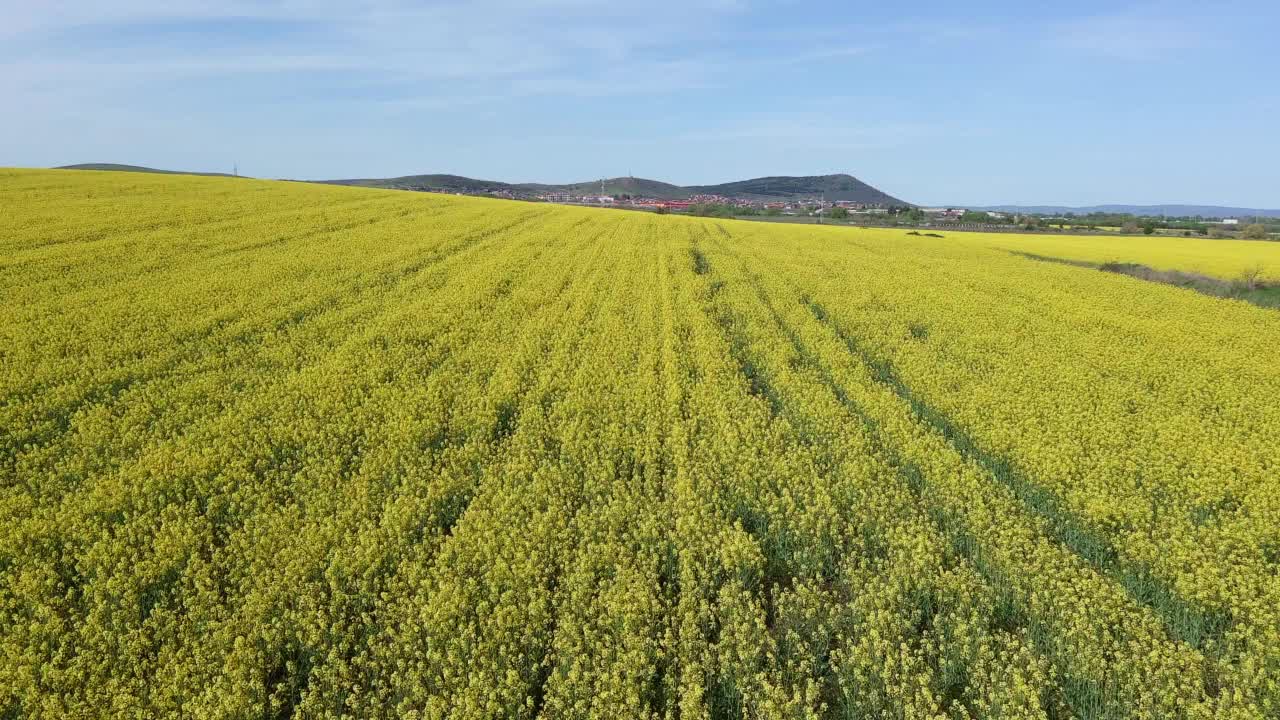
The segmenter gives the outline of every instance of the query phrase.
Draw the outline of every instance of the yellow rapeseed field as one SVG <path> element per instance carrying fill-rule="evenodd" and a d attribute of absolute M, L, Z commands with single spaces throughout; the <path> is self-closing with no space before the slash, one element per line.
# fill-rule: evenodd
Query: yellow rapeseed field
<path fill-rule="evenodd" d="M 1280 270 L 1275 246 L 1231 241 L 959 234 L 933 239 L 893 231 L 739 222 L 243 179 L 0 169 L 0 718 L 1031 718 L 1260 719 L 1280 717 L 1280 322 L 1276 311 L 1007 251 L 1093 261 L 1122 260 L 1229 277 L 1252 261 Z"/>
<path fill-rule="evenodd" d="M 987 248 L 1028 253 L 1040 256 L 1099 264 L 1111 262 L 1138 263 L 1160 270 L 1173 270 L 1200 274 L 1225 280 L 1234 280 L 1256 269 L 1261 269 L 1260 277 L 1275 281 L 1280 279 L 1280 242 L 1169 236 L 1110 236 L 1100 235 L 980 233 L 957 232 L 947 234 L 947 239 L 961 243 L 971 243 Z"/>

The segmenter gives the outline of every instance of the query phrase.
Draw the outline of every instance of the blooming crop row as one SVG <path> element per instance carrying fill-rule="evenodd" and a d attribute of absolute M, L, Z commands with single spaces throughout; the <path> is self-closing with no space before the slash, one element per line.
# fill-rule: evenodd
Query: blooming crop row
<path fill-rule="evenodd" d="M 1064 265 L 1038 263 L 978 244 L 871 231 L 719 221 L 301 184 L 106 173 L 0 171 L 0 583 L 0 717 L 833 718 L 1268 718 L 1280 713 L 1279 369 L 1280 321 L 1269 311 Z"/>

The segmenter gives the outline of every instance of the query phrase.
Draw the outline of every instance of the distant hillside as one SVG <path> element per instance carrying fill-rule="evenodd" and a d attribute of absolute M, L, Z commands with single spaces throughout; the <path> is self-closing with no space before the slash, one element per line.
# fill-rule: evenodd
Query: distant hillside
<path fill-rule="evenodd" d="M 690 195 L 689 189 L 659 181 L 630 177 L 621 177 L 603 180 L 603 190 L 601 181 L 592 181 L 562 185 L 524 184 L 517 186 L 523 189 L 538 192 L 564 192 L 575 195 L 604 194 L 613 196 L 626 195 L 664 199 L 684 199 Z"/>
<path fill-rule="evenodd" d="M 165 174 L 179 174 L 204 176 L 235 177 L 231 174 L 221 173 L 165 170 L 139 166 L 108 163 L 89 163 L 55 167 L 54 169 L 87 170 L 102 171 L 131 172 Z"/>
<path fill-rule="evenodd" d="M 870 204 L 907 206 L 911 204 L 887 194 L 847 174 L 796 177 L 776 176 L 713 185 L 683 186 L 642 178 L 626 177 L 566 184 L 510 183 L 439 174 L 433 175 L 418 175 L 381 179 L 356 179 L 320 181 L 331 184 L 400 189 L 477 193 L 506 191 L 521 194 L 565 193 L 575 195 L 628 195 L 673 200 L 688 199 L 699 194 L 712 194 L 732 198 L 767 201 L 825 196 L 829 200 L 840 200 Z"/>
<path fill-rule="evenodd" d="M 316 181 L 325 184 L 391 189 L 476 194 L 505 192 L 520 196 L 560 193 L 579 196 L 603 194 L 611 196 L 626 195 L 667 200 L 687 200 L 697 195 L 718 195 L 729 198 L 762 201 L 825 197 L 833 201 L 847 201 L 873 205 L 911 205 L 847 174 L 812 176 L 774 176 L 712 185 L 684 186 L 643 178 L 623 177 L 564 184 L 512 183 L 446 174 L 423 174 L 386 178 L 359 178 Z M 63 169 L 197 175 L 232 177 L 228 174 L 165 170 L 124 164 L 92 163 L 63 166 L 54 169 Z"/>
<path fill-rule="evenodd" d="M 1190 216 L 1213 217 L 1280 217 L 1280 209 L 1257 209 L 1221 206 L 1201 205 L 1114 205 L 1084 206 L 1082 207 L 1005 205 L 984 207 L 978 209 L 1017 213 L 1021 212 L 1043 214 L 1064 214 L 1070 212 L 1079 215 L 1092 213 L 1125 214 L 1144 216 L 1152 216 L 1185 217 Z"/>
<path fill-rule="evenodd" d="M 510 189 L 511 185 L 498 181 L 482 180 L 447 174 L 429 174 L 380 179 L 352 179 L 321 181 L 326 184 L 393 189 L 428 190 L 444 192 L 481 192 Z"/>
<path fill-rule="evenodd" d="M 716 194 L 751 199 L 794 198 L 824 196 L 828 200 L 839 200 L 870 204 L 893 205 L 906 205 L 910 204 L 885 193 L 847 174 L 791 177 L 787 176 L 765 177 L 742 181 L 687 188 L 696 193 Z"/>

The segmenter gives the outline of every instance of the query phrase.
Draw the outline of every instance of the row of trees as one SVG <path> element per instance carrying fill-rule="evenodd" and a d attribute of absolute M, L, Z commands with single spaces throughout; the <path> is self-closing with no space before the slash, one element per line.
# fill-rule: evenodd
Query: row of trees
<path fill-rule="evenodd" d="M 1226 226 L 1217 225 L 1211 226 L 1198 223 L 1175 223 L 1161 222 L 1150 218 L 1140 220 L 1130 220 L 1121 225 L 1121 231 L 1126 234 L 1141 234 L 1152 235 L 1160 229 L 1182 229 L 1185 235 L 1198 234 L 1196 235 L 1223 238 L 1232 236 Z M 1267 226 L 1259 223 L 1254 223 L 1242 227 L 1239 232 L 1239 237 L 1251 240 L 1269 240 L 1272 232 Z"/>

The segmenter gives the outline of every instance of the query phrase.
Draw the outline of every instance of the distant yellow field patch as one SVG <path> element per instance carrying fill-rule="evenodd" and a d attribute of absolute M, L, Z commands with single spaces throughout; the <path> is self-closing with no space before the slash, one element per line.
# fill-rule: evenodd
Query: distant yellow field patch
<path fill-rule="evenodd" d="M 1227 280 L 1238 278 L 1245 272 L 1261 266 L 1263 278 L 1280 281 L 1280 243 L 1260 241 L 1159 236 L 1153 237 L 992 233 L 944 232 L 948 241 L 974 244 L 996 249 L 1009 250 L 1063 259 L 1098 263 L 1115 262 L 1138 263 L 1162 270 L 1175 270 L 1198 273 Z"/>

